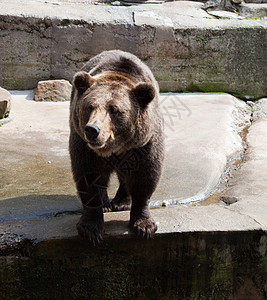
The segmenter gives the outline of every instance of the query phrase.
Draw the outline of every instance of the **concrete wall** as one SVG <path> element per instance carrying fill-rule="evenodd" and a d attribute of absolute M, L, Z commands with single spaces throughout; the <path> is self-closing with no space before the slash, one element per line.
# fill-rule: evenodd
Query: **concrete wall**
<path fill-rule="evenodd" d="M 217 299 L 266 299 L 266 233 L 259 231 L 249 232 L 180 233 L 163 235 L 157 235 L 154 240 L 145 240 L 128 237 L 109 237 L 101 245 L 94 247 L 78 238 L 45 241 L 32 245 L 25 241 L 12 248 L 0 252 L 0 293 L 3 299 L 149 299 Z"/>
<path fill-rule="evenodd" d="M 134 53 L 147 63 L 151 68 L 159 82 L 162 91 L 218 91 L 229 92 L 242 97 L 248 96 L 258 98 L 267 94 L 265 56 L 266 58 L 266 23 L 260 20 L 217 20 L 200 9 L 201 3 L 190 3 L 193 16 L 186 12 L 179 14 L 179 2 L 171 2 L 161 7 L 148 5 L 136 7 L 91 7 L 87 14 L 71 15 L 60 13 L 55 16 L 53 14 L 29 13 L 27 17 L 16 15 L 0 15 L 0 85 L 8 89 L 28 89 L 35 88 L 38 81 L 53 78 L 63 78 L 71 81 L 74 73 L 89 59 L 103 50 L 120 49 Z"/>

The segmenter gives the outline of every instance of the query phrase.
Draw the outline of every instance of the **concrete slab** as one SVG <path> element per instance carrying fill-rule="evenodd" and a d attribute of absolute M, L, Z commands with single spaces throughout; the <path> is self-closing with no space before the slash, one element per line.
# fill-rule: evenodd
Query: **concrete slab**
<path fill-rule="evenodd" d="M 79 210 L 81 206 L 77 198 L 72 178 L 68 153 L 68 138 L 69 132 L 68 119 L 69 103 L 38 103 L 31 100 L 33 93 L 17 92 L 12 91 L 12 109 L 11 116 L 13 120 L 1 127 L 1 143 L 0 148 L 2 159 L 0 178 L 1 186 L 0 197 L 1 221 L 8 220 L 29 219 L 48 216 L 54 216 Z M 160 101 L 165 126 L 166 154 L 166 160 L 164 172 L 160 183 L 151 200 L 151 207 L 161 207 L 164 200 L 165 204 L 181 204 L 196 202 L 205 199 L 215 192 L 219 184 L 229 158 L 243 151 L 242 141 L 240 134 L 243 128 L 248 125 L 250 116 L 250 107 L 230 95 L 224 94 L 161 94 Z M 114 176 L 108 193 L 113 197 L 118 186 Z"/>
<path fill-rule="evenodd" d="M 0 128 L 1 139 L 0 194 L 0 207 L 1 212 L 0 216 L 0 220 L 12 219 L 35 218 L 50 215 L 54 215 L 58 212 L 71 211 L 76 210 L 81 208 L 80 203 L 77 198 L 71 172 L 68 149 L 69 123 L 68 125 L 69 102 L 46 103 L 33 101 L 33 91 L 12 91 L 12 109 L 10 117 L 11 121 Z"/>
<path fill-rule="evenodd" d="M 224 206 L 216 205 L 210 205 L 212 206 L 194 207 L 176 206 L 151 210 L 151 214 L 156 221 L 158 228 L 157 235 L 173 233 L 198 232 L 224 232 L 243 231 L 262 230 L 262 226 L 251 217 L 245 213 L 230 210 Z M 0 222 L 0 232 L 4 235 L 12 235 L 21 237 L 23 239 L 28 239 L 36 242 L 45 240 L 56 239 L 63 239 L 77 237 L 76 225 L 80 217 L 79 215 L 58 215 L 60 216 L 46 217 L 35 219 L 13 220 Z M 128 228 L 129 216 L 129 212 L 104 213 L 105 227 L 105 236 L 118 237 L 125 237 L 134 235 Z"/>
<path fill-rule="evenodd" d="M 165 125 L 166 147 L 166 156 L 165 171 L 157 191 L 152 198 L 157 204 L 161 204 L 163 200 L 169 204 L 186 203 L 191 203 L 195 201 L 203 200 L 215 192 L 227 164 L 227 160 L 243 151 L 242 140 L 240 134 L 243 128 L 249 125 L 250 115 L 250 108 L 243 102 L 238 100 L 232 96 L 227 94 L 169 94 L 161 96 L 161 107 Z"/>

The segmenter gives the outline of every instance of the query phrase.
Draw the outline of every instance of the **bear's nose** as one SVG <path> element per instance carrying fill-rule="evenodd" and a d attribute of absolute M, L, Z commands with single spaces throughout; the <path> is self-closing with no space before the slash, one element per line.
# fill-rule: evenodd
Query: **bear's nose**
<path fill-rule="evenodd" d="M 98 126 L 91 124 L 87 124 L 85 127 L 85 131 L 86 135 L 89 140 L 92 139 L 96 139 L 98 136 L 100 132 L 100 130 Z"/>

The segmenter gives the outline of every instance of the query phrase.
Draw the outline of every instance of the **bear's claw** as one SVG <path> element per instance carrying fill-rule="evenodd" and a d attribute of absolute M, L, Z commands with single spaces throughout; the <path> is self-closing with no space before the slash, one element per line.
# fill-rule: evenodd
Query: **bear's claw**
<path fill-rule="evenodd" d="M 157 230 L 157 226 L 153 219 L 151 218 L 144 218 L 142 219 L 138 219 L 133 222 L 130 221 L 130 226 L 132 229 L 138 236 L 149 239 L 152 238 Z"/>
<path fill-rule="evenodd" d="M 85 221 L 82 217 L 78 223 L 77 223 L 76 227 L 78 231 L 78 233 L 82 238 L 87 239 L 94 245 L 98 244 L 103 240 L 104 228 L 104 222 L 101 220 L 95 220 Z"/>

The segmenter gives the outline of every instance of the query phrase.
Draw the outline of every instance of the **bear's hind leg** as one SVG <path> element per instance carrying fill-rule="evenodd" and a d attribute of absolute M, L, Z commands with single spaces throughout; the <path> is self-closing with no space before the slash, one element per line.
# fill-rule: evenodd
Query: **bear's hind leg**
<path fill-rule="evenodd" d="M 125 184 L 121 180 L 119 188 L 115 196 L 112 200 L 109 200 L 105 201 L 103 209 L 104 212 L 119 211 L 131 210 L 131 197 L 127 192 Z"/>

